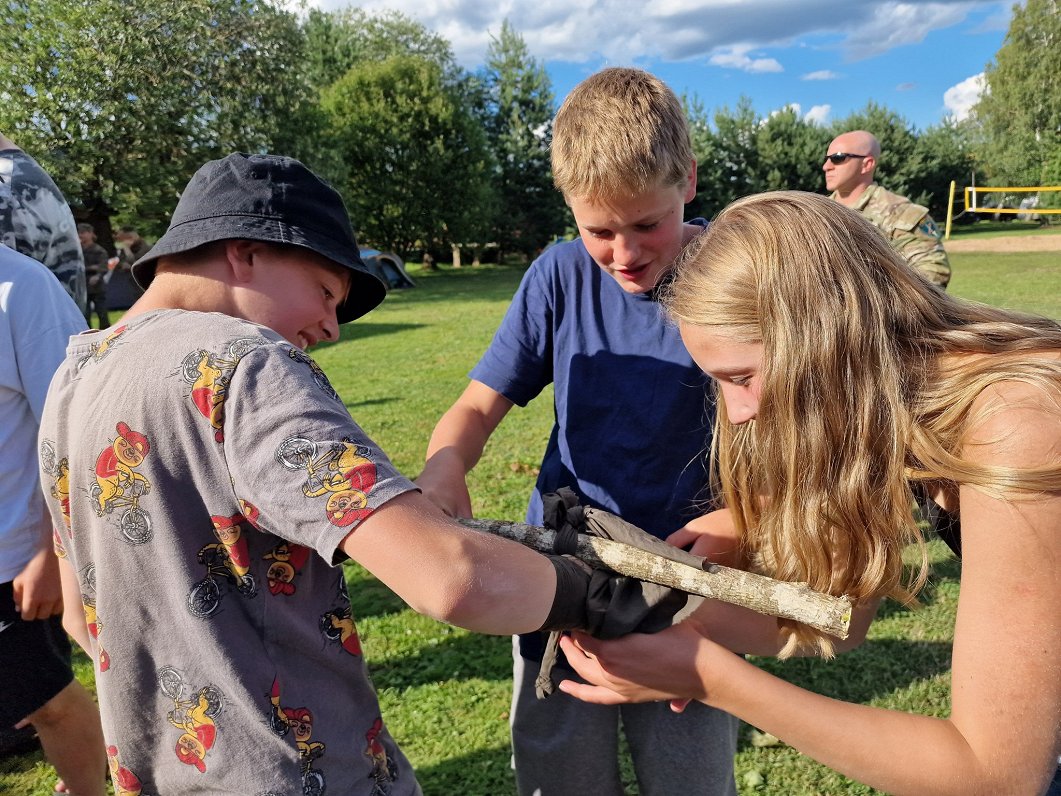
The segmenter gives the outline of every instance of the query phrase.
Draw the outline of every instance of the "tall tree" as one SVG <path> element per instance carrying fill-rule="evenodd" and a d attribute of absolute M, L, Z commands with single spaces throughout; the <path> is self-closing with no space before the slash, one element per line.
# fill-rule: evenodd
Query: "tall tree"
<path fill-rule="evenodd" d="M 716 207 L 717 197 L 721 194 L 724 180 L 721 167 L 721 159 L 718 155 L 718 143 L 710 121 L 710 117 L 701 99 L 696 95 L 682 94 L 681 102 L 687 119 L 694 156 L 697 162 L 697 191 L 693 199 L 685 208 L 685 218 L 700 216 L 712 217 L 721 207 Z"/>
<path fill-rule="evenodd" d="M 794 108 L 787 107 L 771 114 L 760 124 L 756 133 L 756 147 L 758 154 L 758 190 L 790 189 L 817 192 L 823 191 L 824 186 L 821 165 L 831 136 L 827 130 L 802 119 Z"/>
<path fill-rule="evenodd" d="M 982 154 L 983 165 L 996 184 L 1005 183 L 1031 186 L 1057 183 L 1061 176 L 1050 164 L 1061 164 L 1061 74 L 1057 69 L 1057 55 L 1061 50 L 1061 4 L 1056 0 L 1028 0 L 1013 6 L 1011 23 L 1005 39 L 994 60 L 985 70 L 986 88 L 973 112 L 984 128 L 985 142 Z"/>
<path fill-rule="evenodd" d="M 488 139 L 496 162 L 495 180 L 498 209 L 495 222 L 494 236 L 502 251 L 517 251 L 531 256 L 556 235 L 563 232 L 567 214 L 562 198 L 552 183 L 549 154 L 554 109 L 554 98 L 550 80 L 542 63 L 531 57 L 524 41 L 506 20 L 502 25 L 499 36 L 491 41 L 482 78 L 487 98 L 486 115 Z"/>
<path fill-rule="evenodd" d="M 330 12 L 312 9 L 306 17 L 303 27 L 307 42 L 306 63 L 307 77 L 314 86 L 324 89 L 346 74 L 352 67 L 363 63 L 384 61 L 395 56 L 417 56 L 439 65 L 447 84 L 460 83 L 466 76 L 457 64 L 448 41 L 416 21 L 396 11 L 370 14 L 358 8 L 345 8 Z"/>
<path fill-rule="evenodd" d="M 970 123 L 947 120 L 939 125 L 930 127 L 917 136 L 915 148 L 907 167 L 907 177 L 911 199 L 928 207 L 935 220 L 942 224 L 947 216 L 949 197 L 949 186 L 952 180 L 959 186 L 969 185 L 971 173 L 975 164 L 972 153 L 972 132 Z"/>
<path fill-rule="evenodd" d="M 0 128 L 36 157 L 62 187 L 79 217 L 90 221 L 107 236 L 113 213 L 140 220 L 151 232 L 163 227 L 186 180 L 203 161 L 236 150 L 259 151 L 270 149 L 299 156 L 301 138 L 291 122 L 305 126 L 308 94 L 300 71 L 304 42 L 295 17 L 269 0 L 9 0 L 0 29 L 0 52 L 4 52 L 7 88 L 0 103 Z"/>
<path fill-rule="evenodd" d="M 761 120 L 755 112 L 748 97 L 742 96 L 733 111 L 726 106 L 714 111 L 713 126 L 707 122 L 707 115 L 698 99 L 683 98 L 689 123 L 694 152 L 697 162 L 697 195 L 688 212 L 712 218 L 734 199 L 757 191 L 759 183 L 759 155 L 756 147 L 758 126 Z"/>
<path fill-rule="evenodd" d="M 366 241 L 395 250 L 406 257 L 421 249 L 440 251 L 455 243 L 483 240 L 489 219 L 482 210 L 489 205 L 489 156 L 482 128 L 468 111 L 453 87 L 447 85 L 439 64 L 421 57 L 400 54 L 378 62 L 364 62 L 349 71 L 322 93 L 322 106 L 328 115 L 332 140 L 348 171 L 337 183 L 347 202 L 360 236 Z"/>

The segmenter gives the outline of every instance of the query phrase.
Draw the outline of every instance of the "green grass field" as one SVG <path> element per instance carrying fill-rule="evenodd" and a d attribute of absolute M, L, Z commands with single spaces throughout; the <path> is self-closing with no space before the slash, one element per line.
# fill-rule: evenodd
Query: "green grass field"
<path fill-rule="evenodd" d="M 414 763 L 426 796 L 491 796 L 514 793 L 508 738 L 510 639 L 472 634 L 417 616 L 363 570 L 351 564 L 347 570 L 355 616 L 388 726 Z M 418 472 L 432 425 L 466 385 L 466 374 L 489 341 L 522 274 L 518 268 L 486 266 L 426 273 L 413 271 L 419 287 L 391 294 L 383 306 L 345 330 L 341 341 L 313 352 L 357 421 L 410 477 Z M 758 661 L 766 668 L 794 682 L 838 698 L 943 717 L 948 713 L 950 646 L 961 566 L 940 546 L 932 546 L 933 575 L 921 609 L 914 612 L 889 602 L 883 605 L 866 641 L 860 648 L 835 660 Z M 479 516 L 520 520 L 552 419 L 551 394 L 543 394 L 525 410 L 514 410 L 497 431 L 469 482 Z M 1061 254 L 958 254 L 952 257 L 954 295 L 1061 318 Z M 750 728 L 744 728 L 736 764 L 741 794 L 865 794 L 874 793 L 782 746 L 764 746 Z M 18 796 L 44 796 L 51 791 L 55 776 L 38 752 L 0 761 L 0 792 Z M 92 669 L 83 655 L 79 660 L 78 677 L 91 686 Z M 637 790 L 627 769 L 629 793 Z"/>
<path fill-rule="evenodd" d="M 951 240 L 980 239 L 1018 235 L 1022 236 L 1027 235 L 1036 236 L 1061 234 L 1061 215 L 1051 215 L 1049 224 L 1042 225 L 1035 221 L 1024 221 L 1014 218 L 1003 221 L 986 220 L 982 219 L 970 224 L 963 224 L 958 222 L 952 223 Z"/>

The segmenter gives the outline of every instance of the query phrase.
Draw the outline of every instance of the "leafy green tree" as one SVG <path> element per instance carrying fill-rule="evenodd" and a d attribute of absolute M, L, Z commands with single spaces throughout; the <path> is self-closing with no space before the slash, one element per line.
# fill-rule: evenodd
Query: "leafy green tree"
<path fill-rule="evenodd" d="M 733 111 L 726 105 L 714 113 L 714 120 L 722 180 L 722 195 L 715 197 L 720 203 L 718 210 L 737 198 L 759 191 L 760 154 L 757 148 L 757 136 L 761 118 L 755 111 L 750 98 L 742 95 Z"/>
<path fill-rule="evenodd" d="M 928 207 L 931 214 L 938 223 L 942 224 L 946 220 L 950 183 L 954 180 L 959 190 L 970 182 L 971 173 L 975 164 L 972 155 L 973 142 L 971 124 L 947 120 L 939 125 L 928 128 L 917 136 L 915 148 L 906 168 L 910 199 Z"/>
<path fill-rule="evenodd" d="M 303 131 L 313 118 L 300 68 L 304 43 L 295 16 L 267 0 L 8 0 L 0 29 L 0 52 L 4 53 L 5 88 L 0 89 L 0 127 L 52 174 L 81 218 L 91 222 L 109 239 L 110 217 L 117 213 L 155 234 L 163 227 L 188 177 L 204 161 L 237 150 L 302 154 Z"/>
<path fill-rule="evenodd" d="M 721 166 L 721 159 L 718 155 L 718 143 L 710 122 L 710 117 L 701 99 L 695 95 L 691 96 L 682 94 L 681 100 L 689 126 L 691 140 L 694 156 L 697 162 L 697 191 L 693 199 L 685 208 L 685 218 L 701 216 L 711 218 L 721 207 L 715 198 L 721 194 L 724 179 Z"/>
<path fill-rule="evenodd" d="M 413 55 L 398 55 L 382 61 L 360 63 L 322 93 L 322 105 L 329 118 L 330 134 L 337 152 L 347 166 L 346 174 L 338 183 L 362 239 L 406 256 L 420 249 L 436 251 L 468 241 L 483 240 L 487 219 L 480 210 L 490 202 L 490 159 L 481 125 L 463 105 L 460 96 L 446 81 L 438 63 Z"/>
<path fill-rule="evenodd" d="M 312 85 L 322 90 L 347 74 L 352 67 L 363 63 L 380 62 L 396 56 L 417 56 L 439 65 L 447 83 L 456 84 L 466 78 L 453 56 L 449 41 L 399 12 L 390 11 L 379 14 L 370 14 L 358 8 L 346 8 L 330 12 L 312 9 L 302 24 L 307 43 L 306 74 Z"/>
<path fill-rule="evenodd" d="M 758 126 L 755 143 L 758 154 L 758 174 L 756 182 L 760 191 L 787 189 L 820 192 L 824 186 L 821 166 L 830 138 L 828 130 L 801 119 L 797 111 L 789 106 L 773 113 Z"/>
<path fill-rule="evenodd" d="M 486 130 L 495 161 L 495 194 L 497 198 L 497 214 L 494 221 L 494 237 L 503 252 L 518 251 L 528 256 L 535 254 L 550 238 L 563 231 L 567 213 L 561 196 L 552 183 L 549 151 L 554 111 L 554 99 L 550 80 L 542 64 L 531 57 L 523 39 L 505 20 L 499 36 L 491 42 L 482 79 L 486 92 Z"/>
<path fill-rule="evenodd" d="M 983 165 L 996 185 L 1004 183 L 1030 186 L 1052 184 L 1061 175 L 1051 171 L 1053 164 L 1061 160 L 1061 75 L 1057 68 L 1057 55 L 1061 50 L 1061 4 L 1056 0 L 1027 0 L 1013 6 L 1011 23 L 1003 44 L 985 71 L 986 88 L 974 110 L 975 116 L 984 128 L 985 142 L 980 154 Z"/>
<path fill-rule="evenodd" d="M 689 125 L 694 154 L 697 161 L 697 194 L 686 210 L 686 217 L 697 215 L 711 218 L 733 200 L 758 190 L 759 154 L 757 148 L 757 132 L 761 119 L 755 112 L 749 98 L 742 96 L 734 110 L 724 107 L 713 113 L 713 125 L 699 97 L 684 96 L 682 100 Z"/>

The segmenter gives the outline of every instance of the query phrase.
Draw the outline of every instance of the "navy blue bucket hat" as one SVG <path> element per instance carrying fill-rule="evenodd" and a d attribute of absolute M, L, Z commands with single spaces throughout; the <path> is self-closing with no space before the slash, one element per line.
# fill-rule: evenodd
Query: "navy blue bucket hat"
<path fill-rule="evenodd" d="M 156 262 L 160 257 L 181 253 L 211 242 L 230 239 L 242 239 L 302 247 L 313 251 L 351 271 L 351 286 L 347 299 L 336 309 L 339 323 L 349 322 L 365 314 L 382 302 L 386 293 L 386 286 L 364 266 L 342 198 L 330 185 L 297 160 L 283 156 L 234 153 L 224 158 L 206 163 L 193 176 L 182 194 L 166 232 L 145 256 L 132 266 L 132 275 L 137 284 L 146 289 L 154 277 Z"/>

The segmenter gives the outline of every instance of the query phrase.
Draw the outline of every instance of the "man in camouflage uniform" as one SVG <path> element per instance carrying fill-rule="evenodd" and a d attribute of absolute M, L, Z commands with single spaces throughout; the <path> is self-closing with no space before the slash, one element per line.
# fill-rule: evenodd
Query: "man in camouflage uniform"
<path fill-rule="evenodd" d="M 827 189 L 831 191 L 831 198 L 858 211 L 882 231 L 896 250 L 905 257 L 908 263 L 934 284 L 945 290 L 950 278 L 951 270 L 938 228 L 925 207 L 913 203 L 904 197 L 885 190 L 872 179 L 881 150 L 879 142 L 871 133 L 864 131 L 851 131 L 836 137 L 830 145 L 823 167 Z"/>
<path fill-rule="evenodd" d="M 82 312 L 86 311 L 86 282 L 85 267 L 73 216 L 69 206 L 55 183 L 33 158 L 0 133 L 0 244 L 20 252 L 42 263 L 52 271 Z"/>

